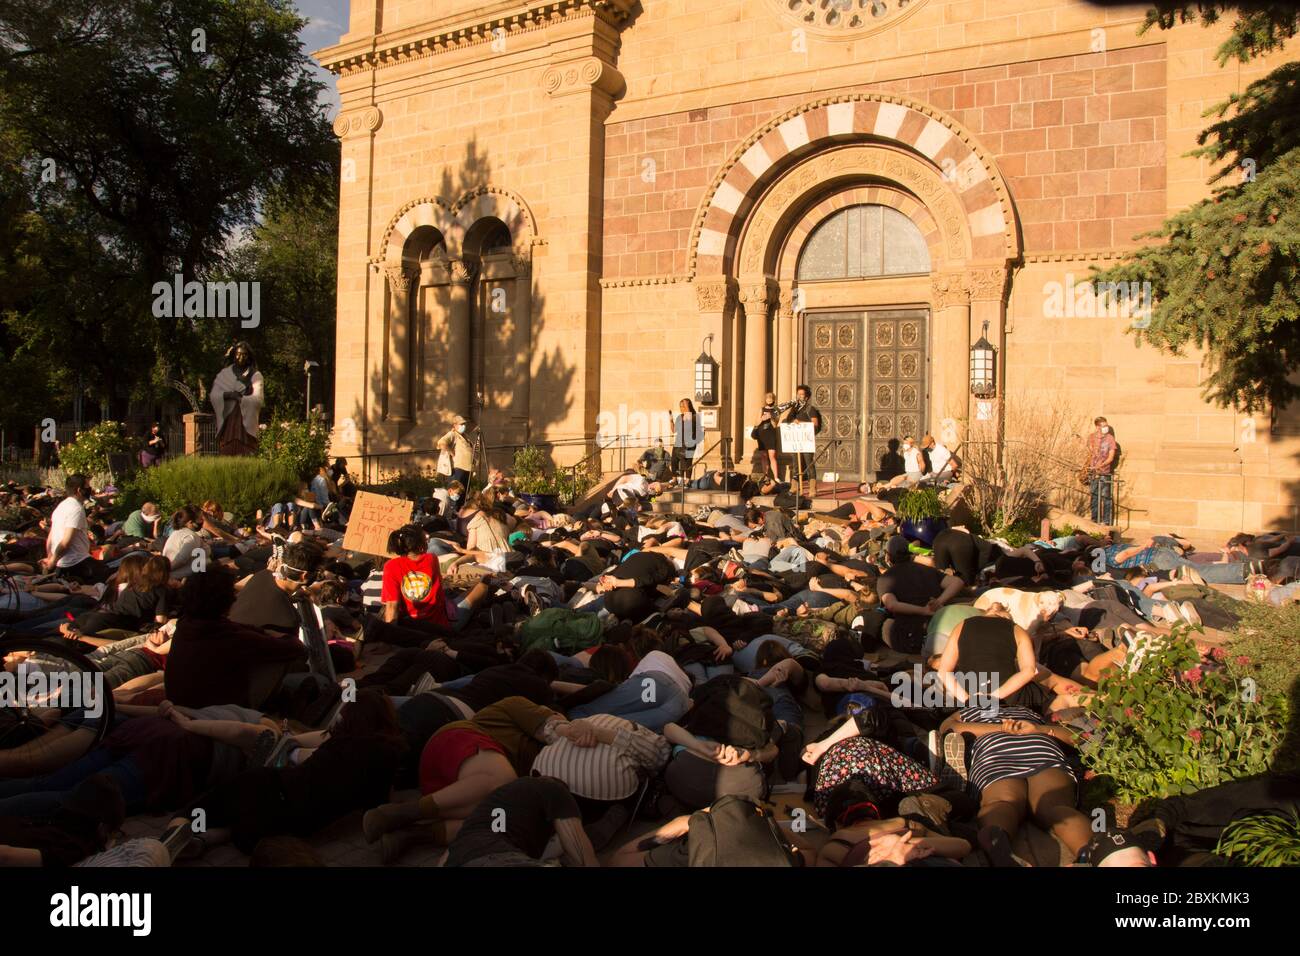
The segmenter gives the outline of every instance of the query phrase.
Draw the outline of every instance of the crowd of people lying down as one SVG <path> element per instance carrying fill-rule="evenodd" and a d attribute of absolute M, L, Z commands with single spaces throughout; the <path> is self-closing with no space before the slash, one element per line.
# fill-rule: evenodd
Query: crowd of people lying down
<path fill-rule="evenodd" d="M 776 491 L 776 503 L 658 514 L 650 503 L 665 487 L 631 471 L 580 507 L 550 514 L 518 499 L 501 473 L 477 489 L 459 481 L 412 505 L 412 521 L 389 536 L 386 558 L 350 553 L 341 547 L 355 485 L 338 464 L 296 500 L 268 503 L 249 528 L 212 500 L 164 514 L 151 502 L 117 521 L 112 487 L 97 492 L 76 474 L 60 489 L 8 486 L 0 506 L 23 521 L 3 538 L 0 608 L 8 641 L 24 641 L 3 658 L 9 676 L 56 668 L 71 649 L 96 666 L 115 703 L 110 716 L 52 702 L 36 716 L 0 709 L 0 862 L 9 865 L 170 865 L 230 841 L 257 865 L 318 865 L 313 838 L 351 816 L 384 864 L 416 853 L 447 866 L 798 865 L 1021 866 L 1016 837 L 1031 822 L 1057 839 L 1064 859 L 1089 866 L 1210 864 L 1217 831 L 1244 808 L 1296 807 L 1296 786 L 1253 780 L 1143 806 L 1125 828 L 1098 833 L 1081 803 L 1080 735 L 1106 730 L 1085 705 L 1102 676 L 1133 673 L 1176 631 L 1232 627 L 1242 607 L 1212 585 L 1248 583 L 1273 605 L 1297 600 L 1300 536 L 1238 534 L 1217 553 L 1199 553 L 1175 535 L 1125 542 L 1115 533 L 1049 536 L 1020 547 L 951 526 L 923 546 L 900 533 L 893 489 L 863 489 L 830 512 L 795 512 L 771 480 L 748 479 L 745 495 Z M 120 837 L 125 818 L 166 819 L 153 836 Z M 918 674 L 943 684 L 943 707 L 919 693 Z M 787 819 L 773 809 L 773 788 L 800 803 Z M 1206 669 L 1220 666 L 1221 649 L 1200 643 Z"/>

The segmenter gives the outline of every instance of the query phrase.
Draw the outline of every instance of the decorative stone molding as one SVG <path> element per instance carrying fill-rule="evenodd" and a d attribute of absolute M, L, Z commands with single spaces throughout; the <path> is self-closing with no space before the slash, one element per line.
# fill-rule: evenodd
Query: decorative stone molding
<path fill-rule="evenodd" d="M 950 261 L 965 261 L 971 256 L 971 238 L 966 212 L 935 169 L 919 158 L 892 147 L 877 145 L 861 145 L 840 148 L 816 155 L 793 167 L 767 192 L 754 210 L 741 240 L 738 269 L 742 273 L 761 270 L 774 240 L 779 241 L 794 231 L 785 225 L 795 207 L 803 203 L 808 194 L 846 176 L 869 176 L 896 182 L 921 201 L 939 229 L 939 241 L 931 247 L 932 266 L 939 267 L 938 257 L 946 257 Z M 782 269 L 782 278 L 792 278 Z M 924 230 L 926 223 L 920 222 L 917 227 Z"/>
<path fill-rule="evenodd" d="M 613 97 L 622 93 L 625 87 L 624 79 L 619 71 L 610 64 L 594 56 L 583 60 L 552 66 L 543 73 L 541 82 L 546 93 L 554 98 L 595 89 Z"/>
<path fill-rule="evenodd" d="M 512 255 L 511 260 L 513 269 L 516 277 L 527 277 L 531 272 L 532 264 L 530 256 Z"/>
<path fill-rule="evenodd" d="M 972 269 L 967 272 L 967 281 L 970 291 L 971 301 L 985 301 L 992 300 L 1001 301 L 1004 297 L 1007 273 L 1005 269 L 997 268 L 985 268 L 981 269 Z"/>
<path fill-rule="evenodd" d="M 617 278 L 602 278 L 599 282 L 600 288 L 618 288 L 644 286 L 665 285 L 690 282 L 690 277 L 685 275 L 662 275 L 658 276 L 648 276 Z"/>
<path fill-rule="evenodd" d="M 551 0 L 543 3 L 533 3 L 523 11 L 501 11 L 498 3 L 494 9 L 485 6 L 469 13 L 455 13 L 415 27 L 376 36 L 367 36 L 318 51 L 315 56 L 325 69 L 344 76 L 440 55 L 477 45 L 490 45 L 505 40 L 505 50 L 493 49 L 492 55 L 504 55 L 509 49 L 509 37 L 541 30 L 569 21 L 596 18 L 616 28 L 627 20 L 636 6 L 636 0 Z"/>
<path fill-rule="evenodd" d="M 775 290 L 771 282 L 751 282 L 741 286 L 739 290 L 739 300 L 747 306 L 755 306 L 754 311 L 765 313 L 769 304 L 774 297 Z"/>
<path fill-rule="evenodd" d="M 779 291 L 778 308 L 778 315 L 782 318 L 793 318 L 794 314 L 794 289 L 783 288 Z"/>
<path fill-rule="evenodd" d="M 374 104 L 363 108 L 342 112 L 336 117 L 333 123 L 333 129 L 336 136 L 340 138 L 350 138 L 364 134 L 374 134 L 383 124 L 383 114 L 380 108 Z"/>
<path fill-rule="evenodd" d="M 980 257 L 1018 259 L 1021 250 L 1017 219 L 1009 191 L 992 156 L 967 129 L 941 110 L 900 94 L 868 91 L 821 97 L 789 109 L 759 126 L 736 147 L 717 173 L 698 205 L 688 243 L 688 268 L 691 275 L 726 270 L 733 255 L 737 221 L 746 214 L 747 203 L 736 196 L 756 198 L 771 177 L 787 166 L 790 155 L 824 143 L 828 146 L 850 136 L 888 141 L 937 172 L 951 168 L 955 174 L 944 181 L 948 192 L 958 201 L 973 235 L 988 247 Z M 810 138 L 813 129 L 828 130 L 823 139 Z M 919 118 L 920 122 L 907 123 L 909 117 Z"/>
<path fill-rule="evenodd" d="M 736 300 L 736 294 L 734 284 L 727 279 L 710 281 L 696 282 L 695 286 L 699 311 L 703 313 L 712 312 L 725 312 L 734 307 Z"/>
<path fill-rule="evenodd" d="M 934 273 L 932 277 L 932 305 L 935 310 L 940 310 L 957 305 L 967 305 L 970 300 L 970 290 L 965 273 Z"/>
<path fill-rule="evenodd" d="M 490 184 L 469 189 L 451 202 L 439 197 L 422 197 L 408 202 L 399 208 L 390 220 L 383 234 L 378 254 L 372 262 L 395 264 L 400 261 L 404 243 L 414 229 L 422 225 L 430 225 L 442 232 L 448 256 L 454 258 L 461 254 L 464 235 L 477 219 L 490 215 L 500 219 L 510 229 L 516 254 L 525 254 L 530 247 L 546 244 L 537 235 L 536 219 L 528 206 L 518 194 L 508 189 Z"/>
<path fill-rule="evenodd" d="M 795 27 L 813 35 L 833 40 L 859 39 L 894 27 L 925 4 L 927 0 L 829 0 L 766 0 L 780 16 Z"/>

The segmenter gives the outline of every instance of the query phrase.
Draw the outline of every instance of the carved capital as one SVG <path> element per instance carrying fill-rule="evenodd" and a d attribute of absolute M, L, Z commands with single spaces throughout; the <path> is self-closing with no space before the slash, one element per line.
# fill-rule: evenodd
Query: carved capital
<path fill-rule="evenodd" d="M 385 272 L 391 287 L 394 291 L 407 292 L 412 282 L 417 278 L 418 274 L 415 270 L 409 270 L 403 265 L 386 267 Z"/>
<path fill-rule="evenodd" d="M 703 313 L 728 311 L 735 305 L 735 290 L 731 283 L 727 280 L 702 281 L 695 284 L 699 311 Z"/>
<path fill-rule="evenodd" d="M 340 138 L 349 138 L 365 134 L 373 134 L 381 127 L 383 120 L 383 114 L 379 107 L 374 105 L 363 108 L 340 113 L 333 122 L 334 134 Z"/>
<path fill-rule="evenodd" d="M 965 273 L 937 273 L 932 276 L 932 306 L 937 310 L 959 305 L 968 305 L 970 300 L 970 292 Z"/>
<path fill-rule="evenodd" d="M 477 272 L 477 265 L 461 259 L 452 259 L 449 263 L 451 282 L 457 284 L 468 284 L 472 282 Z"/>
<path fill-rule="evenodd" d="M 1001 301 L 1004 295 L 1007 274 L 1005 269 L 999 268 L 970 269 L 966 274 L 972 301 L 986 301 L 990 300 Z"/>
<path fill-rule="evenodd" d="M 542 85 L 547 94 L 554 97 L 595 90 L 599 90 L 611 97 L 619 96 L 625 88 L 625 82 L 621 74 L 613 65 L 595 57 L 588 58 L 550 67 L 542 75 Z"/>
<path fill-rule="evenodd" d="M 512 256 L 511 261 L 516 277 L 527 277 L 531 272 L 531 258 L 527 256 L 516 255 Z"/>

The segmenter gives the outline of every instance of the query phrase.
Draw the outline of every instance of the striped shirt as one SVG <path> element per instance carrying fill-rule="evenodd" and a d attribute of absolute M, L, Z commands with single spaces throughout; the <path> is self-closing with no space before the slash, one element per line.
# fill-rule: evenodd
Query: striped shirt
<path fill-rule="evenodd" d="M 533 775 L 552 776 L 564 782 L 575 796 L 602 801 L 621 800 L 635 793 L 640 783 L 641 773 L 652 774 L 667 764 L 670 754 L 670 746 L 664 737 L 621 717 L 605 714 L 599 714 L 584 719 L 596 727 L 615 731 L 615 738 L 612 744 L 598 743 L 592 747 L 580 747 L 567 738 L 560 738 L 543 748 L 531 767 Z"/>
<path fill-rule="evenodd" d="M 976 736 L 968 761 L 970 783 L 979 791 L 998 781 L 1028 777 L 1044 770 L 1056 768 L 1075 776 L 1074 770 L 1067 760 L 1061 743 L 1048 734 L 1023 735 L 998 732 Z M 1029 708 L 1014 706 L 1001 706 L 994 709 L 964 708 L 957 719 L 965 723 L 999 724 L 1004 720 L 1024 720 L 1041 726 L 1044 722 L 1041 716 Z"/>
<path fill-rule="evenodd" d="M 361 586 L 361 595 L 363 607 L 377 608 L 382 606 L 382 600 L 381 596 L 383 573 L 381 567 L 372 571 Z"/>

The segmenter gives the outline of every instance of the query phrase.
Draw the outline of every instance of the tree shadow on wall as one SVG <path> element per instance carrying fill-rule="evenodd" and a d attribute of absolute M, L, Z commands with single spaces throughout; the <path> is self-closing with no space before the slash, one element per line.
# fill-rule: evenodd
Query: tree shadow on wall
<path fill-rule="evenodd" d="M 385 273 L 372 274 L 371 295 L 380 297 L 385 314 L 381 333 L 371 340 L 368 409 L 356 402 L 347 414 L 341 406 L 339 422 L 349 415 L 357 425 L 368 424 L 365 477 L 431 469 L 437 461 L 436 440 L 449 429 L 459 408 L 481 425 L 485 459 L 479 467 L 509 468 L 515 447 L 534 442 L 558 457 L 577 458 L 576 450 L 563 457 L 547 438 L 572 410 L 576 364 L 568 361 L 559 346 L 543 347 L 548 312 L 532 260 L 531 235 L 521 215 L 509 222 L 490 215 L 463 215 L 463 249 L 448 248 L 449 237 L 433 226 L 419 226 L 406 237 L 402 252 L 403 266 L 412 273 L 437 275 L 433 285 L 410 284 L 408 339 L 404 343 L 387 310 L 392 299 Z M 459 163 L 442 173 L 436 197 L 457 214 L 473 207 L 475 192 L 486 186 L 511 187 L 509 182 L 494 182 L 489 156 L 470 138 Z M 408 355 L 409 400 L 414 426 L 399 434 L 392 418 L 392 377 L 401 371 L 401 353 Z M 474 278 L 462 292 L 441 278 L 452 274 L 458 258 L 464 258 Z M 452 327 L 453 295 L 468 296 L 469 329 Z M 509 278 L 527 268 L 527 279 Z"/>

